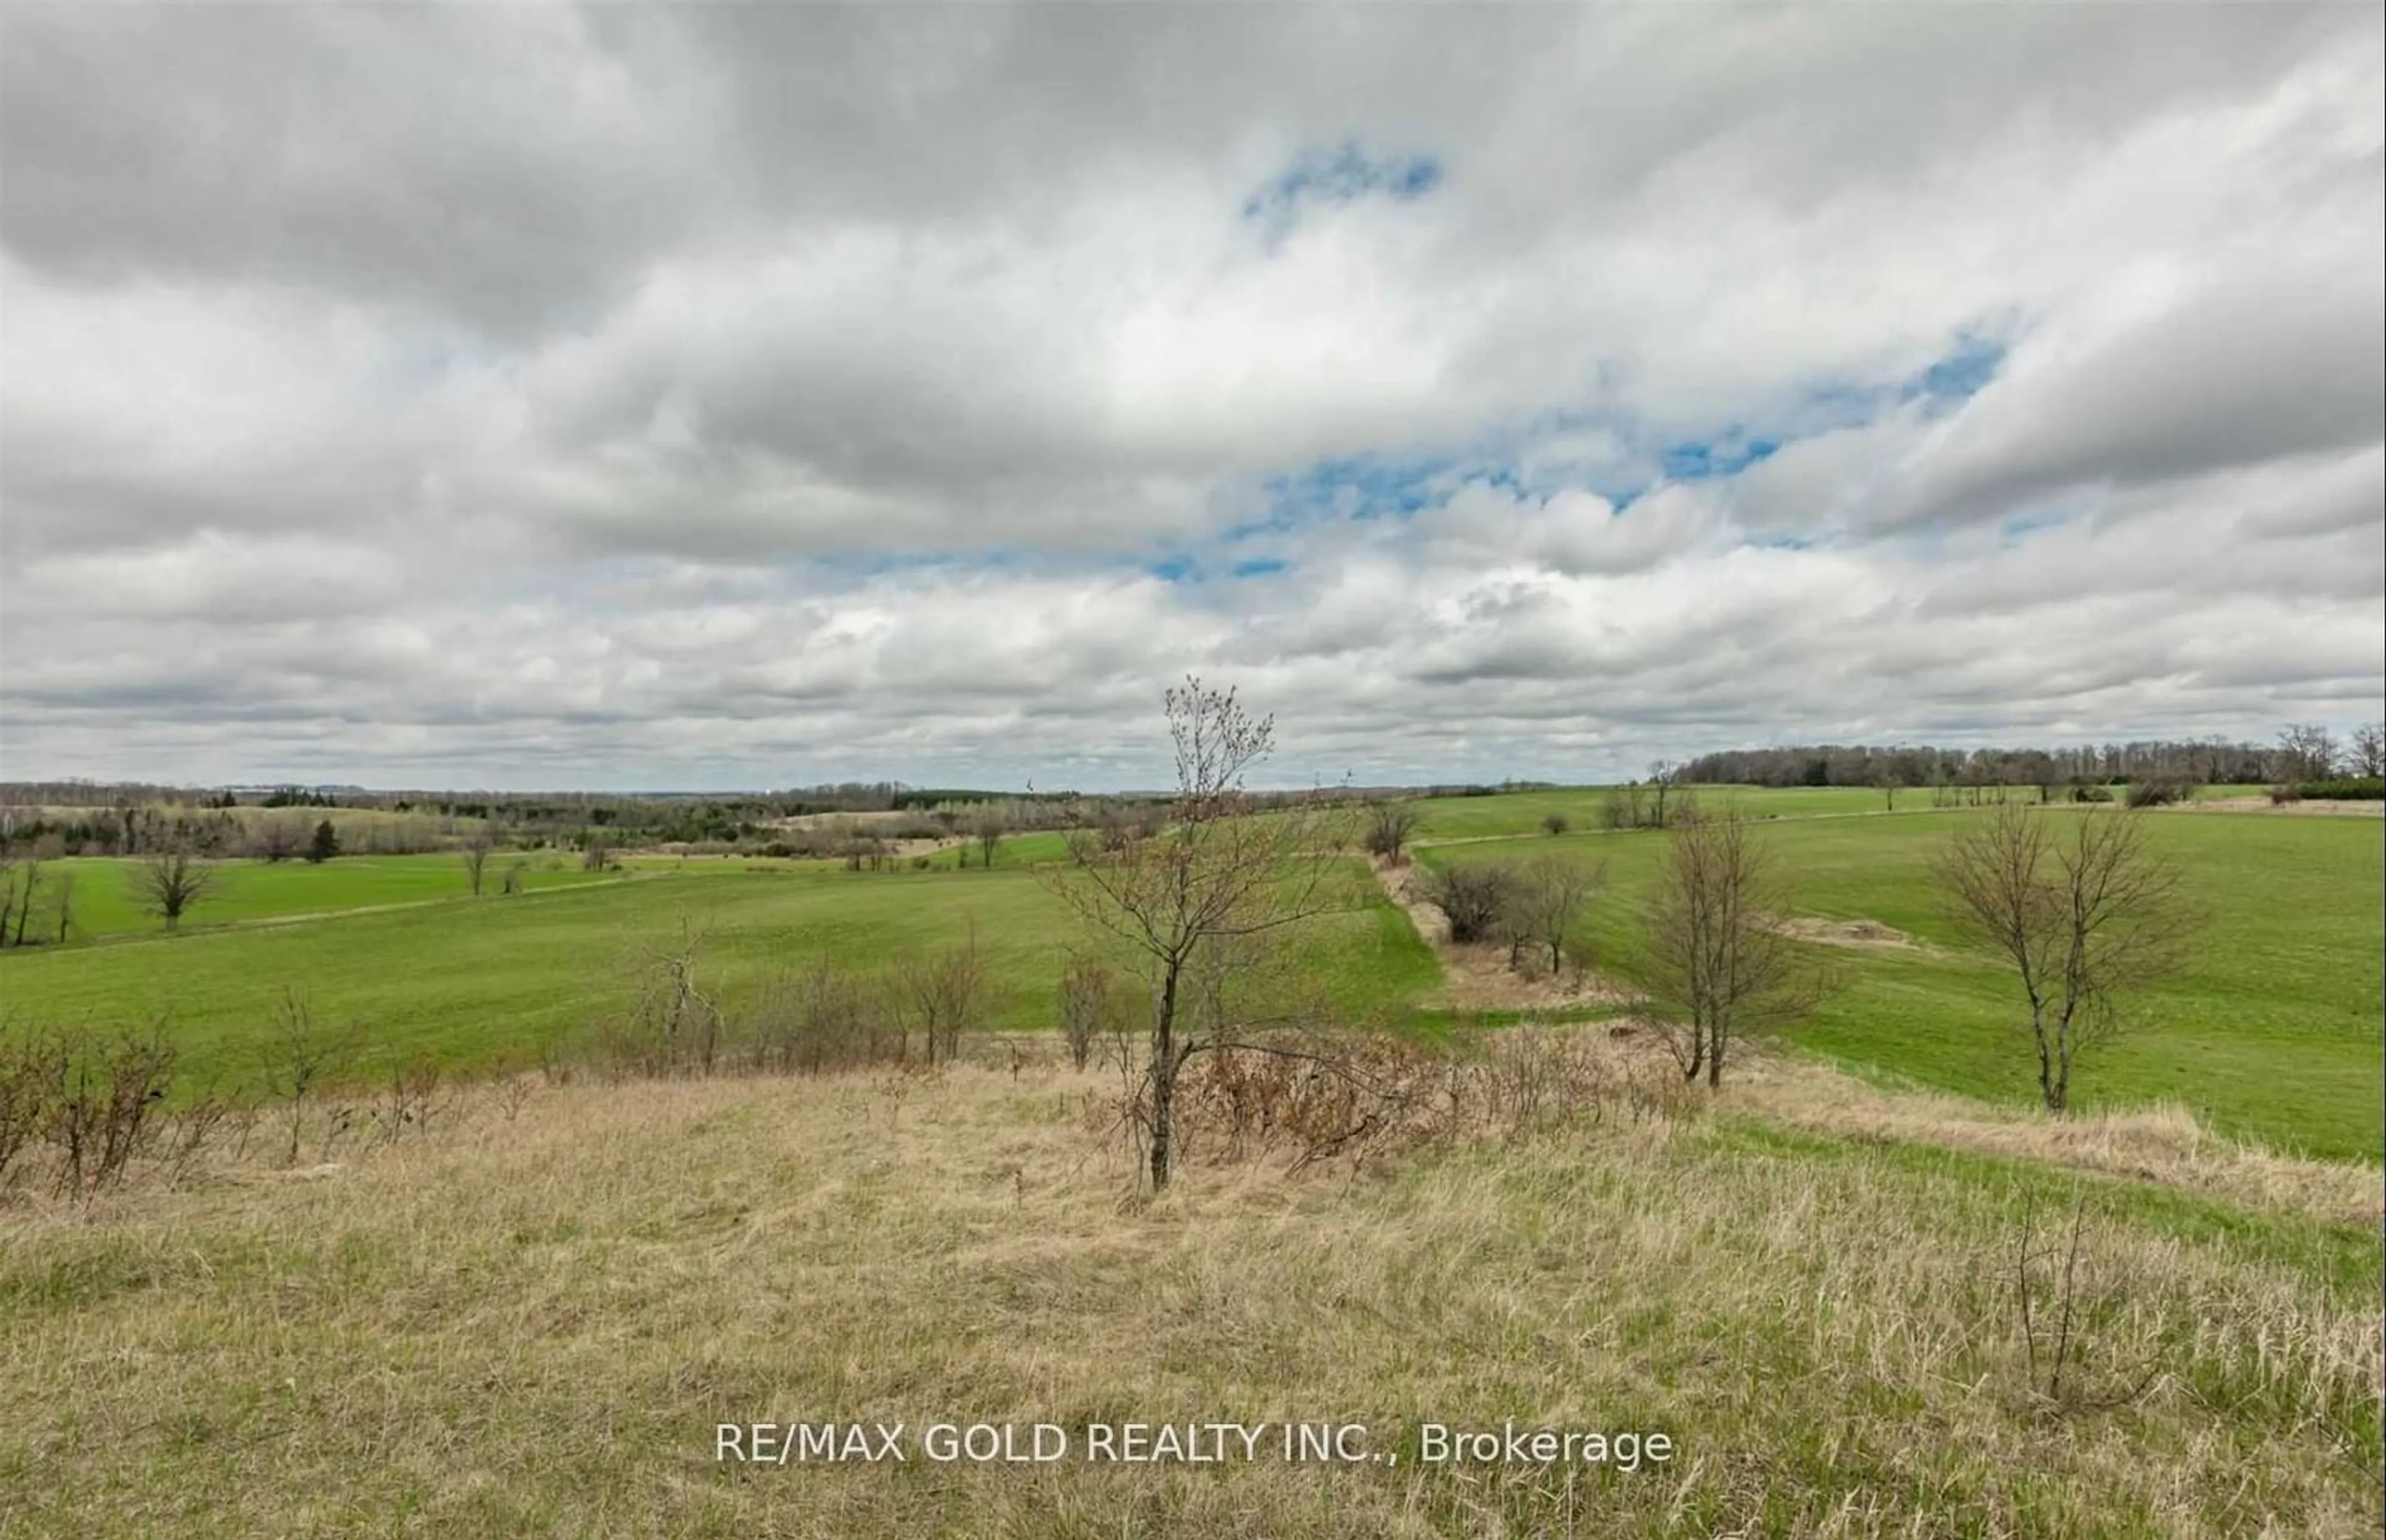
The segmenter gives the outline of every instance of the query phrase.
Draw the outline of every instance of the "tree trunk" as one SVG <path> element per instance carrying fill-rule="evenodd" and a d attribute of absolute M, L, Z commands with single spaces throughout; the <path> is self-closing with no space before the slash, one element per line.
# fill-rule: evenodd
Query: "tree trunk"
<path fill-rule="evenodd" d="M 1174 1083 L 1179 1064 L 1174 1043 L 1174 1025 L 1181 963 L 1174 960 L 1167 963 L 1154 1026 L 1150 1073 L 1152 1084 L 1152 1123 L 1149 1170 L 1155 1194 L 1165 1189 L 1170 1179 L 1173 1150 L 1173 1101 Z"/>
<path fill-rule="evenodd" d="M 2042 1012 L 2034 1006 L 2032 1025 L 2040 1061 L 2040 1080 L 2042 1102 L 2050 1112 L 2061 1113 L 2065 1100 L 2064 1088 L 2055 1072 L 2053 1046 L 2049 1040 Z"/>

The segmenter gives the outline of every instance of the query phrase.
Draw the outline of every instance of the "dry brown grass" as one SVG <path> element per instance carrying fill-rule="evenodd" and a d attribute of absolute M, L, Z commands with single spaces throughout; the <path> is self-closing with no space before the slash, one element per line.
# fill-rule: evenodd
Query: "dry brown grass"
<path fill-rule="evenodd" d="M 1724 1100 L 1782 1123 L 1840 1137 L 1932 1145 L 2155 1183 L 2238 1204 L 2300 1212 L 2333 1225 L 2386 1226 L 2386 1188 L 2376 1167 L 2300 1158 L 2215 1134 L 2184 1108 L 2173 1106 L 2053 1116 L 2028 1106 L 1995 1104 L 1944 1094 L 1883 1089 L 1827 1065 L 1761 1051 L 1742 1056 Z"/>
<path fill-rule="evenodd" d="M 924 1075 L 538 1087 L 522 1105 L 481 1092 L 427 1139 L 345 1154 L 329 1170 L 241 1162 L 180 1190 L 134 1189 L 88 1210 L 20 1202 L 0 1220 L 0 1530 L 12 1534 L 504 1534 L 794 1535 L 2375 1534 L 2380 1355 L 2376 1269 L 2347 1280 L 2343 1240 L 2300 1218 L 2243 1214 L 2206 1226 L 2103 1195 L 2082 1282 L 2091 1384 L 2158 1362 L 2145 1395 L 2109 1411 L 2052 1409 L 2032 1396 L 2004 1285 L 2022 1195 L 2076 1184 L 2019 1167 L 1922 1169 L 1863 1142 L 1798 1152 L 1743 1118 L 1613 1118 L 1356 1171 L 1194 1164 L 1162 1203 L 1133 1198 L 1131 1165 L 1087 1136 L 1088 1102 L 1109 1083 L 1042 1063 Z M 908 1421 L 1331 1420 L 1370 1422 L 1382 1447 L 1420 1419 L 1668 1431 L 1681 1457 L 1630 1476 L 1534 1468 L 937 1466 L 739 1469 L 713 1461 L 716 1421 L 835 1418 Z"/>

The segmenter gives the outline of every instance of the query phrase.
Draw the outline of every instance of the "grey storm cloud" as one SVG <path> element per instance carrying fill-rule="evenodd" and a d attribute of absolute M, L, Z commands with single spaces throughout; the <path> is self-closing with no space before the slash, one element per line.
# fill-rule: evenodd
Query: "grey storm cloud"
<path fill-rule="evenodd" d="M 1139 785 L 1155 777 L 1158 690 L 1187 669 L 1234 681 L 1282 719 L 1286 776 L 1615 775 L 1661 755 L 1770 738 L 2248 732 L 2376 716 L 2386 687 L 2386 135 L 2380 18 L 2365 7 L 761 6 L 320 7 L 10 5 L 0 66 L 0 773 L 517 783 L 765 785 L 849 774 Z"/>

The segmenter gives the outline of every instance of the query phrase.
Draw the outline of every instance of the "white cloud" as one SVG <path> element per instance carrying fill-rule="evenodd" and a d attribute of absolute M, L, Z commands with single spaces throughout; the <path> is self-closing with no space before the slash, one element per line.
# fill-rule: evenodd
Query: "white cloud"
<path fill-rule="evenodd" d="M 1795 12 L 690 8 L 230 14 L 19 6 L 0 40 L 0 644 L 5 772 L 719 785 L 843 775 L 1149 782 L 1159 688 L 1187 668 L 1234 679 L 1284 719 L 1287 775 L 1614 774 L 1668 754 L 1762 738 L 2235 732 L 2377 715 L 2386 646 L 2380 22 L 2360 9 Z"/>

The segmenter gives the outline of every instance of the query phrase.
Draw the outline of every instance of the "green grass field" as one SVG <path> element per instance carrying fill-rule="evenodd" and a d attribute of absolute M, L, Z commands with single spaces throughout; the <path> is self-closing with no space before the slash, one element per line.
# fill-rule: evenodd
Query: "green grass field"
<path fill-rule="evenodd" d="M 246 1074 L 285 986 L 305 994 L 318 1020 L 360 1023 L 378 1063 L 426 1056 L 458 1070 L 514 1061 L 633 1003 L 648 952 L 675 939 L 683 914 L 704 933 L 702 979 L 733 1007 L 764 979 L 825 956 L 866 969 L 974 936 L 990 967 L 994 1026 L 1011 1030 L 1050 1030 L 1058 977 L 1068 951 L 1093 939 L 1029 868 L 855 874 L 816 864 L 708 861 L 624 879 L 583 882 L 543 892 L 334 913 L 296 923 L 243 926 L 6 955 L 0 961 L 0 998 L 8 1021 L 109 1029 L 165 1017 L 197 1076 Z M 1337 1008 L 1353 1012 L 1388 1010 L 1431 988 L 1438 977 L 1430 951 L 1354 864 L 1343 889 L 1349 908 L 1326 917 L 1302 945 L 1305 974 Z M 286 895 L 292 911 L 320 912 L 335 881 L 352 895 L 387 893 L 358 883 L 336 864 L 317 869 L 313 901 Z"/>
<path fill-rule="evenodd" d="M 186 933 L 299 916 L 470 897 L 470 880 L 458 858 L 451 855 L 345 857 L 318 865 L 296 860 L 281 863 L 244 860 L 219 863 L 213 890 L 182 921 Z M 43 897 L 37 903 L 37 929 L 60 879 L 72 878 L 72 924 L 69 944 L 157 933 L 162 922 L 145 910 L 136 887 L 137 859 L 88 858 L 44 863 Z M 524 884 L 530 891 L 608 880 L 608 874 L 584 871 L 576 857 L 547 851 L 491 858 L 483 881 L 490 893 L 497 890 L 502 870 L 517 859 L 524 864 Z"/>
<path fill-rule="evenodd" d="M 2180 976 L 2135 1003 L 2133 1028 L 2083 1059 L 2074 1087 L 2089 1106 L 2169 1099 L 2188 1105 L 2218 1129 L 2324 1157 L 2380 1158 L 2386 1070 L 2381 1070 L 2380 838 L 2375 820 L 2216 814 L 2154 816 L 2154 845 L 2179 864 L 2188 895 L 2202 914 L 2190 965 Z M 1919 944 L 1913 951 L 1830 949 L 1845 984 L 1792 1039 L 1800 1045 L 1866 1071 L 1967 1094 L 2024 1100 L 2033 1093 L 2034 1063 L 2010 978 L 1987 957 L 1965 948 L 1940 906 L 1928 870 L 1962 813 L 1923 811 L 1869 818 L 1785 820 L 1765 831 L 1798 912 L 1830 920 L 1874 920 L 1906 933 Z M 1612 885 L 1588 927 L 1603 956 L 1627 968 L 1635 947 L 1634 906 L 1656 870 L 1664 836 L 1639 833 L 1531 838 L 1421 851 L 1423 861 L 1504 860 L 1551 848 L 1608 861 Z"/>
<path fill-rule="evenodd" d="M 845 872 L 837 862 L 630 856 L 624 874 L 588 874 L 568 855 L 529 857 L 528 894 L 472 899 L 454 857 L 344 858 L 322 866 L 228 863 L 218 893 L 170 938 L 133 903 L 126 862 L 72 861 L 80 944 L 0 954 L 0 1020 L 107 1029 L 169 1017 L 195 1071 L 246 1074 L 284 986 L 305 993 L 318 1017 L 359 1023 L 383 1062 L 424 1053 L 458 1070 L 516 1061 L 629 1005 L 647 953 L 675 933 L 683 911 L 707 931 L 707 974 L 733 1004 L 766 978 L 825 955 L 865 969 L 975 935 L 991 966 L 998 1027 L 1047 1030 L 1063 956 L 1090 938 L 1047 890 L 1039 866 L 1061 855 L 1060 834 L 1007 839 L 993 871 L 952 870 L 958 851 L 938 852 L 929 871 Z M 2089 1107 L 2177 1100 L 2221 1130 L 2314 1156 L 2380 1157 L 2380 826 L 2369 820 L 2201 814 L 2157 817 L 2156 845 L 2179 861 L 2204 918 L 2187 973 L 2138 1003 L 2135 1029 L 2082 1061 L 2076 1090 Z M 1724 790 L 1702 796 L 1762 817 L 1802 914 L 1890 924 L 1919 943 L 1913 951 L 1831 949 L 1845 985 L 1793 1036 L 1796 1045 L 1874 1076 L 2019 1102 L 2031 1096 L 2032 1062 L 2005 974 L 1960 945 L 1928 880 L 1928 858 L 1966 814 L 1909 795 L 1893 815 L 1862 789 Z M 1428 800 L 1423 823 L 1422 861 L 1502 860 L 1552 848 L 1608 861 L 1612 883 L 1586 926 L 1604 959 L 1627 971 L 1636 942 L 1633 910 L 1664 846 L 1661 833 L 1598 830 L 1598 789 Z M 1349 908 L 1303 947 L 1313 986 L 1351 1011 L 1392 1012 L 1423 1000 L 1439 980 L 1430 951 L 1353 869 Z M 1577 832 L 1555 838 L 1534 833 L 1550 810 L 1566 811 Z M 1425 1031 L 1452 1031 L 1456 1019 L 1418 1017 Z"/>
<path fill-rule="evenodd" d="M 1421 799 L 1413 804 L 1420 815 L 1416 835 L 1428 842 L 1543 833 L 1543 820 L 1553 812 L 1567 819 L 1574 833 L 1599 830 L 1603 808 L 1614 788 L 1582 787 Z M 1878 812 L 1884 809 L 1884 796 L 1879 791 L 1856 787 L 1761 789 L 1738 786 L 1698 786 L 1686 788 L 1701 806 L 1783 818 Z M 1900 812 L 1928 808 L 1930 795 L 1927 790 L 1902 789 L 1896 796 Z"/>

